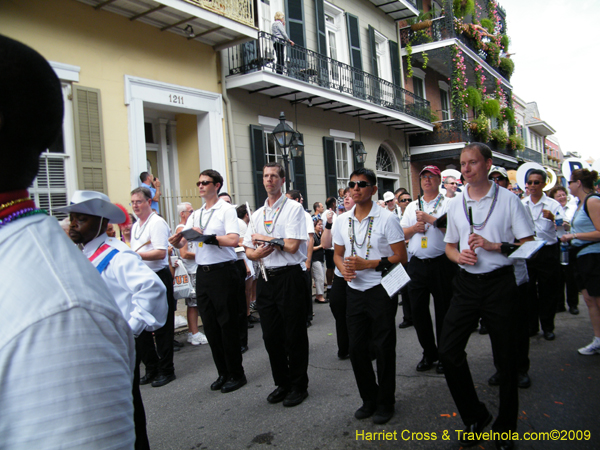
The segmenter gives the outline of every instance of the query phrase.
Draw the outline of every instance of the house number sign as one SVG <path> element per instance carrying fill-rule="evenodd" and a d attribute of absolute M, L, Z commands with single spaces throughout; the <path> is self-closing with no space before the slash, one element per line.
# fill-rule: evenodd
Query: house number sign
<path fill-rule="evenodd" d="M 169 102 L 171 103 L 183 105 L 184 103 L 184 97 L 180 95 L 169 95 Z"/>

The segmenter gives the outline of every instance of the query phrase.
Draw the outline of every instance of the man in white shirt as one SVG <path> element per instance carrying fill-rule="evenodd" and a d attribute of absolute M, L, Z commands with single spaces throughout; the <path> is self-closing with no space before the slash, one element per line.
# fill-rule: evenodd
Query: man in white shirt
<path fill-rule="evenodd" d="M 446 192 L 445 196 L 449 199 L 453 198 L 457 195 L 456 194 L 458 188 L 458 184 L 456 178 L 452 176 L 447 176 L 444 180 L 443 184 L 446 191 Z"/>
<path fill-rule="evenodd" d="M 308 293 L 302 265 L 307 258 L 307 232 L 304 211 L 301 205 L 282 194 L 282 188 L 285 183 L 285 172 L 280 163 L 267 163 L 263 169 L 263 184 L 268 196 L 263 207 L 254 212 L 243 243 L 249 259 L 255 261 L 261 260 L 266 269 L 267 280 L 259 276 L 257 287 L 257 308 L 260 315 L 265 346 L 269 356 L 273 378 L 277 388 L 266 398 L 269 403 L 283 402 L 283 406 L 292 407 L 298 405 L 307 398 L 308 374 L 307 376 L 309 347 L 306 323 L 307 311 L 306 297 Z"/>
<path fill-rule="evenodd" d="M 527 265 L 529 277 L 528 291 L 529 309 L 529 328 L 530 336 L 536 335 L 541 324 L 544 338 L 549 341 L 555 339 L 554 328 L 554 320 L 561 290 L 560 251 L 556 230 L 555 219 L 565 219 L 564 210 L 557 201 L 546 196 L 543 190 L 546 184 L 547 175 L 545 171 L 534 168 L 527 173 L 527 185 L 530 195 L 522 201 L 526 208 L 530 213 L 535 225 L 535 239 L 547 241 L 544 246 L 535 257 L 527 261 Z"/>
<path fill-rule="evenodd" d="M 149 190 L 144 187 L 138 187 L 131 192 L 131 203 L 133 211 L 139 220 L 131 227 L 131 249 L 140 255 L 143 261 L 162 281 L 166 289 L 168 309 L 167 319 L 164 326 L 154 331 L 154 338 L 149 331 L 143 331 L 139 336 L 136 342 L 136 349 L 140 354 L 141 359 L 146 367 L 146 375 L 139 380 L 141 385 L 152 383 L 152 387 L 161 387 L 176 379 L 173 362 L 174 318 L 176 304 L 173 294 L 173 279 L 168 264 L 168 256 L 167 251 L 170 232 L 168 225 L 151 207 L 152 203 L 152 198 Z"/>
<path fill-rule="evenodd" d="M 351 174 L 349 187 L 356 206 L 339 217 L 333 233 L 335 248 L 334 260 L 344 279 L 348 282 L 347 297 L 347 323 L 349 338 L 349 352 L 357 385 L 363 404 L 355 413 L 356 419 L 364 419 L 373 416 L 373 423 L 386 424 L 394 415 L 395 394 L 396 342 L 395 317 L 399 302 L 391 299 L 381 284 L 382 273 L 396 263 L 406 264 L 407 258 L 404 236 L 397 217 L 386 209 L 381 208 L 370 198 L 377 193 L 377 181 L 374 171 L 361 167 Z M 377 382 L 372 366 L 370 347 L 374 350 L 377 361 Z"/>
<path fill-rule="evenodd" d="M 200 196 L 204 201 L 204 205 L 190 216 L 183 231 L 194 230 L 207 239 L 196 239 L 196 261 L 198 265 L 196 281 L 197 285 L 196 297 L 199 311 L 218 374 L 217 380 L 211 384 L 210 389 L 228 393 L 243 387 L 247 382 L 242 364 L 242 357 L 238 327 L 240 276 L 234 265 L 237 259 L 234 248 L 239 245 L 239 229 L 237 215 L 234 207 L 217 196 L 223 184 L 223 179 L 219 172 L 209 169 L 200 173 L 197 184 Z M 168 240 L 173 246 L 179 248 L 188 244 L 180 231 Z"/>
<path fill-rule="evenodd" d="M 123 315 L 131 327 L 134 336 L 139 336 L 143 330 L 153 331 L 163 326 L 166 320 L 168 308 L 166 300 L 166 290 L 161 280 L 142 262 L 140 257 L 124 243 L 117 239 L 108 237 L 106 233 L 109 222 L 118 224 L 126 221 L 125 213 L 112 203 L 106 195 L 95 191 L 75 191 L 69 206 L 56 209 L 55 211 L 69 213 L 70 223 L 69 235 L 73 242 L 82 246 L 83 253 L 100 273 L 103 279 L 114 296 Z M 133 382 L 134 419 L 136 434 L 135 449 L 149 449 L 144 407 L 139 388 L 140 374 L 139 370 L 140 358 L 137 354 Z"/>
<path fill-rule="evenodd" d="M 394 195 L 395 194 L 390 191 L 384 192 L 383 199 L 386 208 L 391 212 L 395 214 L 399 217 L 400 217 L 399 207 L 398 206 L 396 202 L 396 199 Z"/>
<path fill-rule="evenodd" d="M 430 370 L 438 359 L 438 346 L 442 331 L 443 321 L 452 297 L 452 281 L 457 268 L 446 258 L 444 237 L 446 223 L 438 223 L 437 219 L 445 215 L 451 202 L 439 190 L 441 179 L 441 172 L 437 166 L 429 165 L 423 168 L 419 175 L 423 196 L 408 205 L 402 217 L 401 224 L 405 237 L 408 241 L 408 252 L 411 258 L 406 270 L 411 279 L 408 285 L 408 292 L 411 305 L 412 318 L 419 341 L 423 350 L 423 356 L 416 368 L 417 372 Z M 431 294 L 434 299 L 436 330 L 434 335 L 433 326 L 429 309 Z M 439 362 L 436 368 L 437 373 L 443 373 L 443 364 Z"/>
<path fill-rule="evenodd" d="M 486 144 L 474 143 L 466 146 L 461 153 L 461 171 L 468 184 L 449 205 L 448 222 L 445 239 L 447 257 L 461 268 L 455 277 L 453 297 L 444 322 L 439 349 L 440 358 L 443 363 L 446 381 L 466 428 L 458 437 L 461 446 L 473 446 L 479 442 L 481 433 L 493 418 L 479 398 L 474 386 L 465 351 L 468 340 L 479 319 L 483 318 L 489 331 L 492 347 L 501 377 L 498 417 L 492 428 L 495 433 L 516 431 L 518 410 L 518 395 L 516 363 L 514 354 L 517 306 L 517 289 L 513 265 L 507 255 L 507 248 L 517 238 L 520 243 L 533 240 L 534 231 L 517 197 L 487 179 L 492 162 L 492 152 Z M 498 440 L 495 445 L 501 450 L 513 449 L 513 441 Z"/>
<path fill-rule="evenodd" d="M 55 218 L 38 209 L 27 191 L 38 174 L 40 155 L 54 143 L 61 132 L 64 102 L 60 82 L 51 66 L 39 53 L 15 40 L 0 35 L 0 118 L 0 242 L 2 285 L 0 293 L 0 446 L 3 450 L 83 448 L 91 450 L 110 449 L 132 449 L 135 441 L 132 395 L 132 381 L 135 362 L 133 332 L 99 274 L 67 237 Z"/>

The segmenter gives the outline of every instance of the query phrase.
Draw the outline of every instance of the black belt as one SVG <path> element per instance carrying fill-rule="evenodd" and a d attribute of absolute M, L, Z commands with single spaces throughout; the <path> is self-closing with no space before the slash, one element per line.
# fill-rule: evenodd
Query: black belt
<path fill-rule="evenodd" d="M 208 272 L 223 268 L 224 267 L 233 264 L 237 261 L 234 260 L 230 261 L 207 265 L 198 265 L 198 269 L 199 269 L 204 272 Z"/>
<path fill-rule="evenodd" d="M 299 265 L 288 265 L 290 266 L 286 266 L 275 268 L 267 268 L 266 270 L 268 278 L 269 277 L 274 277 L 288 272 L 294 269 L 299 267 Z"/>
<path fill-rule="evenodd" d="M 420 262 L 427 263 L 432 263 L 438 261 L 446 255 L 444 254 L 440 255 L 440 256 L 432 258 L 421 258 L 414 256 L 411 257 L 411 261 L 414 259 Z"/>
<path fill-rule="evenodd" d="M 479 274 L 474 274 L 467 271 L 461 268 L 460 270 L 460 274 L 465 277 L 480 280 L 490 280 L 502 276 L 509 274 L 514 274 L 514 265 L 502 267 L 491 272 Z"/>

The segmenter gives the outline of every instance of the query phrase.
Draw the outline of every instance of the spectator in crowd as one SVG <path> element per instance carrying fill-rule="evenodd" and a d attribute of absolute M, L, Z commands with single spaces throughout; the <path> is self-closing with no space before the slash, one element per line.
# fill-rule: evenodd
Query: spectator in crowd
<path fill-rule="evenodd" d="M 152 204 L 151 209 L 159 215 L 159 205 L 158 203 L 162 194 L 160 189 L 161 185 L 160 180 L 151 174 L 147 172 L 142 172 L 140 175 L 141 185 L 139 186 L 148 188 L 150 191 L 152 200 Z"/>
<path fill-rule="evenodd" d="M 447 176 L 444 180 L 443 184 L 446 191 L 445 196 L 446 197 L 450 199 L 455 197 L 458 187 L 458 183 L 455 177 L 451 176 Z"/>
<path fill-rule="evenodd" d="M 323 265 L 325 259 L 323 246 L 321 240 L 323 229 L 323 223 L 322 219 L 315 216 L 314 225 L 315 232 L 313 236 L 313 249 L 311 269 L 311 273 L 315 284 L 316 292 L 315 303 L 328 303 L 328 300 L 324 299 L 323 295 L 324 293 L 324 269 Z"/>

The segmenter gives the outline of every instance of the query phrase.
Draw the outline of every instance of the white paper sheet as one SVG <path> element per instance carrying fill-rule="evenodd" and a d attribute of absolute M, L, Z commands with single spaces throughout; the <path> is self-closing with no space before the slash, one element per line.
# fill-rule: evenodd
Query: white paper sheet
<path fill-rule="evenodd" d="M 403 287 L 410 281 L 410 278 L 402 265 L 398 263 L 390 270 L 387 273 L 382 279 L 382 285 L 385 289 L 390 297 L 394 295 Z"/>
<path fill-rule="evenodd" d="M 536 253 L 545 245 L 546 241 L 539 241 L 529 241 L 519 246 L 520 247 L 508 256 L 508 257 L 512 259 L 529 259 Z"/>

